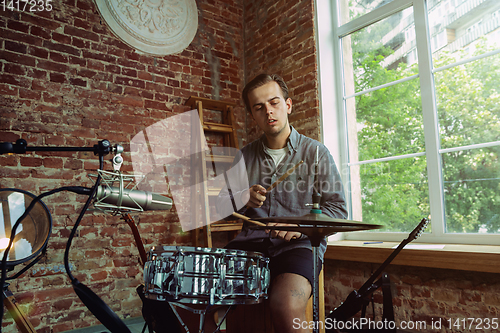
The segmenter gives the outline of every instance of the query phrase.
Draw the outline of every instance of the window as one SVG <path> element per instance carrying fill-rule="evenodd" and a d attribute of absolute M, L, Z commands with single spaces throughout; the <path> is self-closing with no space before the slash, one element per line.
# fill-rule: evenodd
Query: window
<path fill-rule="evenodd" d="M 318 1 L 318 20 L 323 128 L 337 127 L 338 131 L 323 131 L 325 142 L 332 152 L 342 173 L 352 220 L 381 224 L 385 227 L 379 231 L 345 234 L 348 239 L 402 239 L 395 233 L 411 231 L 423 217 L 431 216 L 431 224 L 422 240 L 434 242 L 499 244 L 500 238 L 500 74 L 500 41 L 496 38 L 500 22 L 493 14 L 499 9 L 494 1 L 404 0 L 380 1 L 362 0 L 339 0 L 335 1 Z M 336 105 L 336 113 L 326 106 L 331 103 Z"/>

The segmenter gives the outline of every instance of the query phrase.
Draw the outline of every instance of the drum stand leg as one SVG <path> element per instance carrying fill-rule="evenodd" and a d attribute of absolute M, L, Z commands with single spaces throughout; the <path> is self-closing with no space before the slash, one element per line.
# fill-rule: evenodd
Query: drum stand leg
<path fill-rule="evenodd" d="M 213 305 L 209 305 L 204 309 L 196 309 L 192 308 L 180 303 L 174 302 L 169 302 L 169 304 L 177 318 L 182 326 L 186 331 L 186 333 L 190 333 L 190 332 L 187 326 L 183 321 L 176 309 L 175 306 L 177 306 L 189 311 L 200 316 L 199 330 L 198 333 L 204 333 L 205 316 L 208 311 Z M 220 332 L 220 327 L 226 318 L 226 317 L 229 312 L 233 307 L 231 304 L 228 308 L 221 321 L 217 325 L 216 330 L 212 333 Z"/>

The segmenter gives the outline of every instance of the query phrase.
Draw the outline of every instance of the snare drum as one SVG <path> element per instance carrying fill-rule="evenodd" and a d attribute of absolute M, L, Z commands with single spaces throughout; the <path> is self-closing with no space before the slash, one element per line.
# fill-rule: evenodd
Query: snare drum
<path fill-rule="evenodd" d="M 152 249 L 148 254 L 148 260 L 144 267 L 145 296 L 150 299 L 193 304 L 233 305 L 240 304 L 256 304 L 267 298 L 267 290 L 269 286 L 270 274 L 268 266 L 269 260 L 260 253 L 238 250 L 176 246 L 164 246 L 158 249 Z"/>

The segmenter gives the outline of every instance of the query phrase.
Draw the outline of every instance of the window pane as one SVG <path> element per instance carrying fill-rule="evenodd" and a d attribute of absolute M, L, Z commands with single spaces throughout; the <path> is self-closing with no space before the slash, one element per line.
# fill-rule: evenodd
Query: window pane
<path fill-rule="evenodd" d="M 452 54 L 455 60 L 465 59 L 475 55 L 485 53 L 488 48 L 500 48 L 499 30 L 500 24 L 500 10 L 498 1 L 472 0 L 433 0 L 428 6 L 428 13 L 430 28 L 431 48 L 434 60 L 436 63 L 434 67 L 438 68 L 440 56 L 448 57 Z"/>
<path fill-rule="evenodd" d="M 415 42 L 415 28 L 413 20 L 413 8 L 409 8 L 403 11 L 388 17 L 352 34 L 342 38 L 344 69 L 344 75 L 346 83 L 346 96 L 375 87 L 417 74 L 418 72 Z"/>
<path fill-rule="evenodd" d="M 375 9 L 393 1 L 394 0 L 339 0 L 340 4 L 341 14 L 340 20 L 341 24 L 346 23 Z"/>
<path fill-rule="evenodd" d="M 500 225 L 500 164 L 499 160 L 500 146 L 486 148 L 460 151 L 443 154 L 443 172 L 445 196 L 446 230 L 450 233 L 499 233 Z"/>
<path fill-rule="evenodd" d="M 357 196 L 353 193 L 353 218 L 363 222 L 380 224 L 386 226 L 378 232 L 407 232 L 412 231 L 422 218 L 428 216 L 430 212 L 428 198 L 428 192 L 425 156 L 419 157 L 402 159 L 384 162 L 351 166 L 351 188 L 353 192 L 357 191 L 361 194 Z"/>
<path fill-rule="evenodd" d="M 386 157 L 421 152 L 425 150 L 424 142 L 423 121 L 421 106 L 420 87 L 418 78 L 355 97 L 355 105 L 352 97 L 346 101 L 349 129 L 349 146 L 359 146 L 359 152 L 355 153 L 351 151 L 350 162 L 369 160 Z"/>
<path fill-rule="evenodd" d="M 500 93 L 500 54 L 481 59 L 435 73 L 437 103 L 439 116 L 441 148 L 449 148 L 500 140 Z"/>

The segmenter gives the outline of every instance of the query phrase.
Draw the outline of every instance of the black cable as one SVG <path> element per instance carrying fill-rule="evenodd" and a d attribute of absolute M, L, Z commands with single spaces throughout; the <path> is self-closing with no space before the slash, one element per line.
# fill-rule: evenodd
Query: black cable
<path fill-rule="evenodd" d="M 64 257 L 64 264 L 66 272 L 71 281 L 72 285 L 73 284 L 78 281 L 71 273 L 69 265 L 69 251 L 74 237 L 76 233 L 78 227 L 84 215 L 91 203 L 97 191 L 97 189 L 101 179 L 101 175 L 99 173 L 94 186 L 91 190 L 91 193 L 88 198 L 80 214 L 77 219 L 68 239 L 66 246 Z M 103 162 L 104 162 L 102 153 L 99 156 L 99 169 L 102 170 L 103 168 Z"/>

